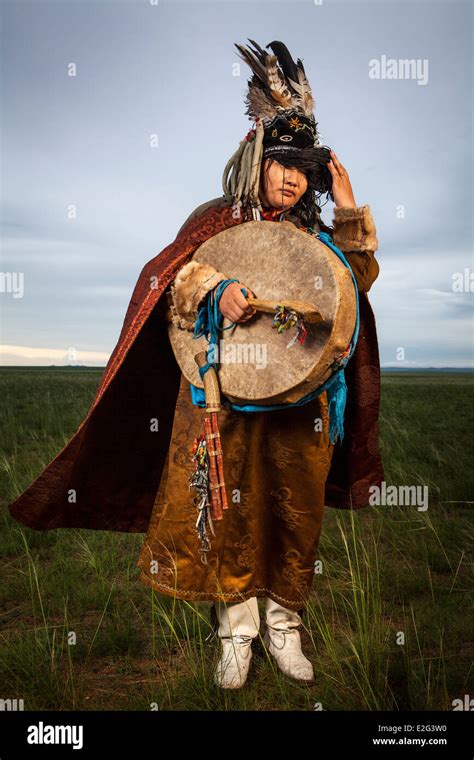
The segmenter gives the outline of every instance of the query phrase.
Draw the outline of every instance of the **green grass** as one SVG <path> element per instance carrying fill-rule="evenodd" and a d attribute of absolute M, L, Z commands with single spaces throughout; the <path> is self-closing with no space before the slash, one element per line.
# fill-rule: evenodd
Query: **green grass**
<path fill-rule="evenodd" d="M 472 692 L 472 528 L 473 477 L 470 456 L 474 381 L 471 374 L 430 373 L 384 374 L 382 381 L 381 437 L 387 484 L 429 485 L 429 508 L 425 513 L 413 507 L 367 507 L 356 512 L 326 508 L 319 551 L 323 572 L 315 575 L 313 595 L 304 615 L 303 648 L 315 666 L 315 682 L 305 685 L 284 677 L 257 638 L 248 683 L 240 690 L 222 690 L 213 685 L 212 674 L 219 652 L 215 638 L 209 640 L 209 604 L 174 600 L 139 584 L 136 563 L 145 535 L 80 530 L 32 531 L 11 520 L 6 506 L 34 479 L 72 435 L 88 410 L 100 377 L 101 370 L 0 369 L 2 439 L 0 453 L 1 522 L 0 541 L 0 698 L 24 699 L 26 710 L 120 710 L 315 710 L 320 704 L 324 710 L 452 710 L 452 701 Z"/>

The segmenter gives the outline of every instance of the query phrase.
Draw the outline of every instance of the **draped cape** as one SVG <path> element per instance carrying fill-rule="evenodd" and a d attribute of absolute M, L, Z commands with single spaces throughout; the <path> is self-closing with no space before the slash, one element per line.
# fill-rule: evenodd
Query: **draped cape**
<path fill-rule="evenodd" d="M 170 344 L 164 315 L 167 302 L 165 292 L 179 271 L 191 258 L 201 242 L 244 220 L 233 215 L 231 206 L 211 206 L 184 224 L 174 241 L 144 265 L 134 288 L 117 343 L 108 361 L 88 413 L 67 443 L 27 489 L 7 506 L 14 519 L 33 529 L 80 528 L 128 532 L 146 532 L 168 450 L 181 374 Z M 331 508 L 357 509 L 369 504 L 370 486 L 380 486 L 384 476 L 379 446 L 380 366 L 375 320 L 367 294 L 360 292 L 360 330 L 356 350 L 346 366 L 347 399 L 344 440 L 336 443 L 325 491 L 325 504 Z M 151 420 L 157 420 L 157 431 L 151 432 Z"/>

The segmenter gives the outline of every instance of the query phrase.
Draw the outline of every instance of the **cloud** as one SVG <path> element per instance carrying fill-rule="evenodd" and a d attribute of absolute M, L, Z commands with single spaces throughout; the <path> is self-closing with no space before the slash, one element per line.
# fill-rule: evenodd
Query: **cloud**
<path fill-rule="evenodd" d="M 4 366 L 45 366 L 50 365 L 63 366 L 74 365 L 105 366 L 110 355 L 102 352 L 84 351 L 78 350 L 73 347 L 65 349 L 58 349 L 43 347 L 19 346 L 5 344 L 0 346 L 0 363 Z"/>
<path fill-rule="evenodd" d="M 219 195 L 223 168 L 251 125 L 243 110 L 248 70 L 243 63 L 240 76 L 234 76 L 235 40 L 246 40 L 248 20 L 236 11 L 239 3 L 209 4 L 199 2 L 146 4 L 78 2 L 72 25 L 70 4 L 43 1 L 40 14 L 25 14 L 23 3 L 6 3 L 2 80 L 6 107 L 2 116 L 4 268 L 25 273 L 25 298 L 2 298 L 4 342 L 14 346 L 57 346 L 82 345 L 105 357 L 116 341 L 136 279 L 144 264 L 173 240 L 179 227 L 196 205 Z M 285 0 L 277 7 L 285 17 L 285 41 L 293 55 L 302 57 L 317 98 L 316 116 L 322 133 L 348 170 L 358 204 L 371 206 L 379 241 L 380 275 L 369 294 L 376 316 L 382 363 L 393 360 L 396 345 L 407 346 L 407 363 L 468 365 L 472 358 L 470 300 L 467 294 L 451 294 L 453 273 L 472 267 L 470 200 L 473 168 L 466 159 L 470 148 L 470 78 L 471 43 L 469 13 L 466 3 L 436 3 L 428 18 L 424 3 L 329 3 L 323 11 L 326 34 L 313 46 L 323 9 L 312 3 L 298 3 L 298 15 Z M 398 58 L 428 58 L 433 75 L 425 88 L 412 81 L 369 80 L 367 61 L 383 53 Z M 269 2 L 253 2 L 252 7 L 252 38 L 267 42 Z M 64 62 L 72 59 L 78 63 L 77 77 L 67 76 Z M 332 204 L 323 208 L 323 220 L 332 223 Z M 151 149 L 150 134 L 159 135 L 159 148 Z M 334 38 L 345 55 L 333 56 Z M 78 217 L 70 221 L 67 211 L 74 204 Z M 213 37 L 213 46 L 202 46 L 204 35 Z M 203 93 L 202 82 L 212 80 L 212 89 Z M 185 6 L 186 25 L 179 24 Z M 34 141 L 30 135 L 34 114 Z"/>

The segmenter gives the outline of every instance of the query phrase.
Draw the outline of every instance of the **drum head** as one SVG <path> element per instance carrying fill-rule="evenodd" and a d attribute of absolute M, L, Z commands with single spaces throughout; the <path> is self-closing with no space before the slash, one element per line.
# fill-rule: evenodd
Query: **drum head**
<path fill-rule="evenodd" d="M 295 326 L 279 334 L 272 326 L 273 314 L 258 312 L 249 321 L 220 332 L 216 354 L 220 392 L 236 404 L 250 403 L 266 405 L 296 401 L 323 384 L 332 374 L 331 366 L 336 358 L 348 348 L 354 331 L 356 318 L 356 296 L 350 271 L 328 246 L 289 222 L 251 221 L 235 226 L 213 236 L 196 250 L 193 260 L 210 264 L 229 278 L 235 277 L 252 290 L 256 297 L 271 300 L 294 299 L 311 303 L 323 314 L 324 322 L 307 326 L 308 332 L 304 345 L 295 340 L 292 346 L 286 347 L 296 331 Z M 195 339 L 192 332 L 170 323 L 168 327 L 170 340 L 175 356 L 186 379 L 199 388 L 203 386 L 194 357 L 200 351 L 208 349 L 208 341 L 203 337 Z M 223 327 L 227 327 L 232 323 L 225 317 Z"/>

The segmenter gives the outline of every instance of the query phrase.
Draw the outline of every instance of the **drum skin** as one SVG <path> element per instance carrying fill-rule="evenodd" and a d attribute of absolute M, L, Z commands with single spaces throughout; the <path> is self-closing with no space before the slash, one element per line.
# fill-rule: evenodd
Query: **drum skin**
<path fill-rule="evenodd" d="M 249 320 L 221 332 L 216 354 L 220 391 L 233 403 L 267 405 L 296 402 L 323 384 L 332 374 L 331 366 L 336 358 L 348 348 L 353 335 L 356 319 L 356 296 L 351 272 L 331 249 L 315 237 L 301 230 L 290 222 L 250 221 L 222 231 L 205 242 L 196 251 L 192 260 L 209 264 L 231 278 L 236 278 L 251 289 L 256 297 L 276 301 L 287 298 L 309 302 L 318 308 L 324 318 L 323 322 L 307 326 L 308 332 L 304 345 L 296 341 L 287 349 L 287 344 L 296 332 L 295 326 L 279 334 L 272 326 L 273 316 L 269 313 L 258 312 Z M 199 388 L 204 388 L 194 357 L 198 352 L 210 348 L 205 337 L 193 338 L 193 332 L 170 322 L 168 328 L 171 345 L 176 359 L 186 379 Z M 224 317 L 223 328 L 232 323 Z"/>

